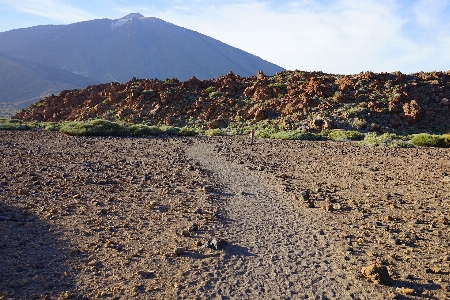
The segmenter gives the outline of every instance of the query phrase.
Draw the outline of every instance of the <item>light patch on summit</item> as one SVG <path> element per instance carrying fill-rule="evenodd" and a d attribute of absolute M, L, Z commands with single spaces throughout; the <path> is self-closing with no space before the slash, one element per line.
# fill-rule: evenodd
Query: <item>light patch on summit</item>
<path fill-rule="evenodd" d="M 126 19 L 119 19 L 112 23 L 112 28 L 114 29 L 119 27 L 123 25 L 129 21 Z"/>
<path fill-rule="evenodd" d="M 112 26 L 113 29 L 117 28 L 127 23 L 128 21 L 133 19 L 144 18 L 144 17 L 142 14 L 138 13 L 131 13 L 127 15 L 120 19 L 113 21 Z"/>

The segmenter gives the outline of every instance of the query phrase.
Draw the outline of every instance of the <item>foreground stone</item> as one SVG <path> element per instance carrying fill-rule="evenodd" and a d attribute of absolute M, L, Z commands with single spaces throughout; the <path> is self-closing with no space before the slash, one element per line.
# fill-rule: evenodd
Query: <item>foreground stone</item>
<path fill-rule="evenodd" d="M 387 269 L 386 266 L 382 266 L 377 264 L 373 264 L 362 268 L 362 273 L 366 278 L 367 280 L 376 284 L 386 285 L 390 285 L 392 282 L 392 278 L 391 278 Z"/>

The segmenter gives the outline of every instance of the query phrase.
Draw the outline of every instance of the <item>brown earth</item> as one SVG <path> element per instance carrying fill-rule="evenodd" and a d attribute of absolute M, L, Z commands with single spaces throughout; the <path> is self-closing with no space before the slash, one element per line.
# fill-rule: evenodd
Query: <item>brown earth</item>
<path fill-rule="evenodd" d="M 450 235 L 449 150 L 430 148 L 399 149 L 363 146 L 353 143 L 259 140 L 252 146 L 245 137 L 137 138 L 73 137 L 46 131 L 0 131 L 0 250 L 0 298 L 7 299 L 93 299 L 354 299 L 444 299 L 450 296 Z M 377 270 L 388 270 L 387 285 L 378 285 L 363 277 L 362 268 L 364 273 L 377 282 Z M 214 237 L 228 242 L 223 251 L 205 247 Z"/>
<path fill-rule="evenodd" d="M 66 90 L 57 95 L 49 96 L 14 116 L 16 119 L 47 121 L 83 120 L 94 118 L 124 121 L 134 123 L 146 122 L 152 124 L 183 126 L 187 124 L 211 128 L 225 127 L 232 123 L 256 123 L 264 120 L 283 129 L 321 130 L 326 129 L 346 129 L 387 132 L 393 131 L 410 133 L 425 132 L 447 132 L 450 128 L 450 72 L 423 72 L 407 75 L 398 72 L 390 73 L 363 72 L 353 75 L 337 75 L 320 72 L 284 71 L 270 77 L 260 73 L 252 77 L 241 77 L 231 73 L 215 79 L 201 80 L 194 78 L 181 82 L 176 79 L 162 81 L 155 79 L 134 79 L 125 84 L 114 83 L 91 86 L 81 90 Z"/>

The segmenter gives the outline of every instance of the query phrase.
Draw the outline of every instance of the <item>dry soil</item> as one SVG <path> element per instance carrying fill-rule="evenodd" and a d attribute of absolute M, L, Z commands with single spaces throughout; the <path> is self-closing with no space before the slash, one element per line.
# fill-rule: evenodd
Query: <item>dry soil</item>
<path fill-rule="evenodd" d="M 0 299 L 243 299 L 445 299 L 449 297 L 450 246 L 449 223 L 450 199 L 449 150 L 425 148 L 403 149 L 362 146 L 352 142 L 323 142 L 259 140 L 252 146 L 246 137 L 142 138 L 72 137 L 53 132 L 37 131 L 20 132 L 0 131 Z M 374 263 L 386 266 L 392 279 L 390 285 L 378 285 L 362 277 L 361 268 Z M 228 243 L 221 251 L 212 246 L 213 240 Z"/>

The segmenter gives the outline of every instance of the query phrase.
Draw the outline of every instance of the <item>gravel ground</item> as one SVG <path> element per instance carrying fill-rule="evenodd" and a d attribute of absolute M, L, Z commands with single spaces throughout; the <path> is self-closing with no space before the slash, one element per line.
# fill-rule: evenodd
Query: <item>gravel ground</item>
<path fill-rule="evenodd" d="M 148 138 L 71 137 L 46 131 L 13 132 L 0 131 L 0 299 L 93 299 L 394 299 L 445 299 L 449 297 L 450 246 L 449 223 L 449 149 L 397 149 L 361 146 L 355 143 L 258 140 L 252 146 L 244 137 Z M 369 282 L 361 273 L 361 268 L 374 263 L 386 267 L 393 281 L 388 286 Z M 228 242 L 222 251 L 213 248 L 214 240 Z"/>

